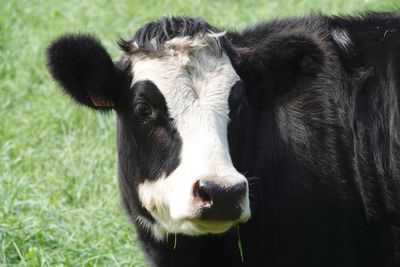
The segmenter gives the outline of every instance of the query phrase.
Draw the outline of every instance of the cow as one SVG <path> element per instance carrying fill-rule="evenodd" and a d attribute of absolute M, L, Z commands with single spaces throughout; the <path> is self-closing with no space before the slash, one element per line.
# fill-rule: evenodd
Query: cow
<path fill-rule="evenodd" d="M 123 54 L 115 63 L 98 40 L 92 34 L 65 34 L 50 44 L 46 54 L 48 69 L 63 91 L 78 103 L 100 112 L 114 111 L 117 117 L 118 172 L 122 203 L 134 225 L 145 256 L 150 266 L 400 266 L 400 14 L 395 12 L 368 13 L 356 16 L 328 16 L 319 14 L 268 21 L 237 31 L 219 29 L 200 18 L 168 17 L 150 22 L 139 29 L 132 39 L 118 41 Z"/>

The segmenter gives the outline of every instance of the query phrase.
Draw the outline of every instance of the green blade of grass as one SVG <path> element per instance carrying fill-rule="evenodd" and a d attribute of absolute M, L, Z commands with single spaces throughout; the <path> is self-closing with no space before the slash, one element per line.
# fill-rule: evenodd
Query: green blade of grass
<path fill-rule="evenodd" d="M 237 225 L 237 231 L 238 239 L 237 243 L 241 259 L 242 263 L 244 263 L 244 257 L 242 244 L 241 239 L 239 227 L 239 225 Z"/>

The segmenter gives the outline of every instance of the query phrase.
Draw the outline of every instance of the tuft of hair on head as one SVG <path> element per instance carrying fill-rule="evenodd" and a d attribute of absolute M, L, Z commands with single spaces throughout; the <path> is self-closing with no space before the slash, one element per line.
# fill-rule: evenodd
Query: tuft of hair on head
<path fill-rule="evenodd" d="M 226 32 L 219 30 L 201 18 L 173 17 L 167 17 L 156 21 L 148 23 L 138 30 L 132 39 L 128 40 L 120 39 L 118 43 L 120 47 L 126 54 L 130 55 L 139 52 L 161 56 L 167 49 L 184 50 L 191 50 L 203 47 L 207 47 L 220 53 L 225 49 L 229 49 L 231 45 L 230 42 L 226 36 Z"/>

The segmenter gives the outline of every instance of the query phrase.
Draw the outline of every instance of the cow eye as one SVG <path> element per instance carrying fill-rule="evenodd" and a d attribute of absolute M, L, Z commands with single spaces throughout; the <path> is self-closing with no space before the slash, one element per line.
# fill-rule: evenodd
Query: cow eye
<path fill-rule="evenodd" d="M 143 121 L 147 119 L 152 114 L 152 110 L 150 106 L 147 104 L 143 103 L 139 103 L 135 105 L 135 114 L 139 120 Z"/>

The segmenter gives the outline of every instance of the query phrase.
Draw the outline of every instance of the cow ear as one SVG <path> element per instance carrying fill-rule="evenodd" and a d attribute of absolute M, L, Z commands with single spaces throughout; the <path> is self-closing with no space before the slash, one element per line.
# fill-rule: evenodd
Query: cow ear
<path fill-rule="evenodd" d="M 118 106 L 129 85 L 129 73 L 114 65 L 109 55 L 98 40 L 91 35 L 83 34 L 71 34 L 62 36 L 53 42 L 47 49 L 47 66 L 53 78 L 58 82 L 62 89 L 76 101 L 81 104 L 100 110 L 108 110 Z"/>
<path fill-rule="evenodd" d="M 258 43 L 253 46 L 238 49 L 240 55 L 240 59 L 236 68 L 239 75 L 245 81 L 246 87 L 246 93 L 250 102 L 259 107 L 270 107 L 283 96 L 291 94 L 294 90 L 299 90 L 310 85 L 322 71 L 324 64 L 325 58 L 322 46 L 318 43 L 317 39 L 311 36 L 296 34 L 280 35 L 267 37 L 266 40 Z"/>

